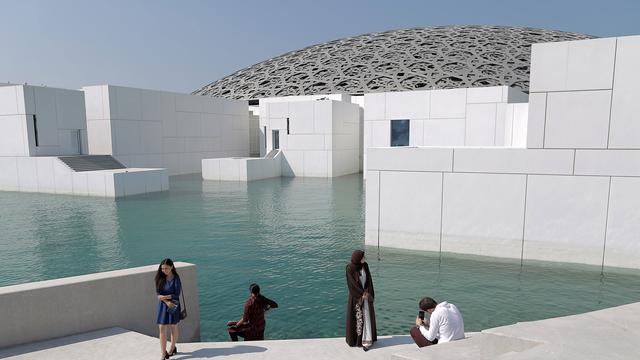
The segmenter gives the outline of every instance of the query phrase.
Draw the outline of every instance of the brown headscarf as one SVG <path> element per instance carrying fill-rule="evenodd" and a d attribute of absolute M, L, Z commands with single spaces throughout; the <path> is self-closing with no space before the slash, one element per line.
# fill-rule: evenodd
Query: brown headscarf
<path fill-rule="evenodd" d="M 360 250 L 357 250 L 352 253 L 351 260 L 351 262 L 355 267 L 358 272 L 362 269 L 362 264 L 361 262 L 365 255 L 364 251 Z"/>

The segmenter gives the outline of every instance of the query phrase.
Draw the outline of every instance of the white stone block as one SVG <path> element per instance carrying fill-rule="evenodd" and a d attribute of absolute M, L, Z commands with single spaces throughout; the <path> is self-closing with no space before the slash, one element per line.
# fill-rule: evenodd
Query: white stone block
<path fill-rule="evenodd" d="M 289 116 L 289 104 L 291 103 L 285 102 L 280 102 L 278 103 L 272 103 L 268 104 L 269 111 L 269 117 L 274 118 L 285 118 Z"/>
<path fill-rule="evenodd" d="M 546 260 L 551 261 L 583 263 L 597 265 L 602 265 L 609 179 L 604 177 L 531 175 L 529 175 L 528 181 L 525 226 L 524 259 Z"/>
<path fill-rule="evenodd" d="M 246 101 L 238 100 L 234 100 L 224 99 L 223 106 L 224 104 L 224 113 L 232 115 L 241 115 L 245 116 L 248 115 L 248 104 Z"/>
<path fill-rule="evenodd" d="M 26 157 L 17 157 L 17 164 L 19 187 L 20 191 L 34 192 L 38 192 L 38 180 L 37 165 L 36 158 Z"/>
<path fill-rule="evenodd" d="M 202 113 L 184 112 L 176 112 L 176 128 L 178 136 L 187 137 L 197 137 L 201 136 L 202 132 L 201 126 L 202 124 Z M 227 126 L 230 130 L 231 126 L 230 118 L 225 118 L 222 125 Z"/>
<path fill-rule="evenodd" d="M 528 119 L 527 130 L 527 148 L 543 148 L 544 146 L 545 127 L 547 108 L 547 93 L 531 93 L 529 96 Z"/>
<path fill-rule="evenodd" d="M 202 115 L 201 135 L 205 137 L 216 137 L 220 136 L 221 130 L 220 115 L 214 114 L 210 114 L 206 113 Z"/>
<path fill-rule="evenodd" d="M 546 123 L 544 142 L 544 148 L 606 148 L 609 120 L 611 97 L 611 91 L 589 91 L 549 93 L 547 100 Z"/>
<path fill-rule="evenodd" d="M 503 149 L 498 148 L 486 149 L 471 149 L 459 148 L 454 150 L 454 163 L 453 172 L 460 172 L 498 173 L 513 174 L 545 174 L 568 175 L 572 175 L 573 165 L 574 151 L 561 149 L 515 149 L 511 148 Z"/>
<path fill-rule="evenodd" d="M 425 119 L 429 118 L 430 91 L 412 91 L 390 92 L 386 93 L 386 119 Z"/>
<path fill-rule="evenodd" d="M 464 118 L 466 113 L 466 89 L 443 89 L 441 90 L 434 90 L 430 91 L 431 96 L 430 101 L 430 119 L 447 118 Z"/>
<path fill-rule="evenodd" d="M 640 103 L 638 99 L 640 92 L 637 85 L 640 81 L 640 71 L 637 66 L 640 61 L 640 36 L 618 37 L 617 44 L 614 86 L 612 103 L 609 148 L 640 148 L 640 123 L 637 116 L 640 112 Z"/>
<path fill-rule="evenodd" d="M 162 127 L 161 123 L 157 122 L 148 121 L 148 122 L 139 122 L 140 128 L 141 150 L 142 153 L 151 154 L 159 154 L 162 152 L 163 140 L 163 136 Z"/>
<path fill-rule="evenodd" d="M 90 86 L 88 87 L 83 87 L 85 102 L 86 116 L 87 120 L 102 120 L 107 118 L 104 113 L 103 100 L 103 90 L 104 86 Z"/>
<path fill-rule="evenodd" d="M 46 193 L 55 193 L 56 184 L 55 183 L 54 169 L 53 164 L 57 159 L 52 157 L 37 157 L 32 159 L 36 162 L 37 170 L 37 177 L 38 191 Z"/>
<path fill-rule="evenodd" d="M 440 251 L 440 240 L 442 185 L 442 173 L 410 172 L 386 172 L 381 172 L 380 179 L 380 246 L 429 251 Z"/>
<path fill-rule="evenodd" d="M 153 170 L 145 171 L 145 192 L 147 193 L 158 192 L 163 191 L 163 177 L 166 176 L 165 170 L 161 169 L 157 170 Z"/>
<path fill-rule="evenodd" d="M 390 121 L 371 121 L 371 140 L 370 147 L 390 147 Z"/>
<path fill-rule="evenodd" d="M 636 176 L 640 177 L 640 150 L 577 150 L 575 160 L 575 175 L 582 175 L 617 176 Z"/>
<path fill-rule="evenodd" d="M 51 89 L 39 87 L 34 88 L 37 113 L 37 122 L 39 145 L 42 146 L 58 146 L 58 123 L 56 105 L 56 98 L 55 91 Z"/>
<path fill-rule="evenodd" d="M 105 173 L 101 171 L 86 171 L 87 183 L 87 191 L 90 196 L 94 196 L 107 197 L 107 187 L 105 177 Z"/>
<path fill-rule="evenodd" d="M 288 138 L 287 150 L 325 150 L 324 135 L 290 135 Z"/>
<path fill-rule="evenodd" d="M 611 185 L 608 216 L 606 245 L 604 259 L 604 265 L 607 266 L 637 268 L 640 255 L 640 242 L 638 242 L 638 234 L 640 234 L 640 195 L 640 178 L 631 178 L 625 177 L 621 178 L 613 177 L 611 180 Z"/>
<path fill-rule="evenodd" d="M 76 195 L 88 196 L 89 194 L 88 179 L 87 172 L 72 172 L 71 175 L 73 187 L 73 194 Z"/>
<path fill-rule="evenodd" d="M 327 151 L 303 151 L 303 176 L 310 177 L 328 177 L 328 167 Z"/>
<path fill-rule="evenodd" d="M 463 146 L 465 142 L 465 118 L 460 119 L 452 119 L 430 120 L 424 121 L 424 140 L 423 145 L 428 146 Z"/>
<path fill-rule="evenodd" d="M 373 148 L 368 150 L 367 157 L 367 166 L 368 170 L 385 170 L 408 171 L 451 171 L 452 167 L 453 149 L 432 148 L 395 147 L 397 148 Z"/>
<path fill-rule="evenodd" d="M 17 158 L 12 156 L 0 156 L 0 189 L 7 191 L 18 191 L 19 189 L 18 169 L 17 164 Z"/>
<path fill-rule="evenodd" d="M 365 244 L 371 246 L 377 246 L 379 243 L 378 231 L 380 202 L 379 191 L 380 193 L 379 183 L 380 171 L 367 171 L 365 178 L 365 212 Z"/>
<path fill-rule="evenodd" d="M 614 68 L 614 62 L 616 54 L 616 38 L 601 38 L 568 42 L 567 72 L 566 87 L 567 90 L 599 90 L 612 88 Z"/>
<path fill-rule="evenodd" d="M 91 154 L 101 155 L 106 154 L 112 154 L 114 146 L 111 123 L 109 120 L 89 120 L 87 123 L 88 153 Z"/>
<path fill-rule="evenodd" d="M 220 159 L 203 159 L 201 163 L 202 169 L 202 175 L 203 179 L 212 180 L 220 180 Z"/>
<path fill-rule="evenodd" d="M 569 42 L 557 42 L 537 44 L 531 45 L 530 93 L 566 90 L 567 68 Z"/>
<path fill-rule="evenodd" d="M 472 174 L 445 173 L 443 190 L 442 251 L 449 252 L 479 254 L 487 256 L 514 258 L 520 258 L 522 249 L 522 240 L 524 216 L 526 175 Z"/>
<path fill-rule="evenodd" d="M 467 107 L 467 118 L 465 130 L 465 145 L 470 146 L 494 146 L 495 140 L 497 109 L 496 104 L 469 104 Z"/>
<path fill-rule="evenodd" d="M 364 95 L 364 120 L 382 120 L 387 119 L 386 114 L 386 97 L 387 93 L 370 93 Z"/>
<path fill-rule="evenodd" d="M 145 171 L 131 170 L 127 172 L 118 174 L 119 176 L 115 178 L 122 180 L 122 187 L 124 191 L 124 196 L 130 196 L 135 195 L 142 194 L 146 192 L 146 176 Z"/>
<path fill-rule="evenodd" d="M 640 91 L 636 89 L 632 90 L 614 89 L 612 97 L 611 122 L 609 132 L 609 143 L 607 147 L 617 149 L 640 149 L 640 123 L 638 115 L 640 112 L 640 101 L 637 100 L 640 96 Z"/>
<path fill-rule="evenodd" d="M 73 182 L 72 173 L 75 172 L 60 160 L 58 159 L 53 162 L 53 173 L 55 185 L 55 192 L 58 194 L 73 194 Z"/>
<path fill-rule="evenodd" d="M 303 151 L 294 151 L 288 150 L 283 153 L 282 166 L 282 176 L 289 177 L 304 176 L 304 158 Z"/>
<path fill-rule="evenodd" d="M 31 116 L 19 115 L 0 115 L 0 156 L 29 156 L 29 150 L 27 134 L 25 123 L 26 123 L 28 117 L 31 121 Z"/>
<path fill-rule="evenodd" d="M 314 132 L 317 134 L 331 134 L 332 132 L 333 109 L 332 102 L 328 101 L 314 101 Z"/>
<path fill-rule="evenodd" d="M 124 87 L 108 86 L 110 101 L 115 98 L 115 104 L 109 104 L 113 118 L 120 120 L 142 120 L 142 99 L 141 94 L 142 90 L 138 89 Z"/>
<path fill-rule="evenodd" d="M 176 104 L 176 111 L 181 112 L 193 112 L 200 113 L 204 112 L 204 105 L 206 101 L 203 97 L 198 95 L 180 94 L 175 94 Z"/>
<path fill-rule="evenodd" d="M 73 90 L 69 90 L 55 89 L 56 107 L 57 112 L 58 128 L 61 129 L 70 129 L 74 130 L 79 129 L 86 129 L 86 114 L 84 96 L 84 92 Z"/>
<path fill-rule="evenodd" d="M 35 99 L 35 92 L 33 86 L 18 86 L 16 90 L 17 90 L 17 94 L 18 108 L 22 113 L 23 109 L 25 114 L 36 114 Z"/>
<path fill-rule="evenodd" d="M 149 121 L 162 121 L 164 117 L 163 116 L 163 109 L 162 104 L 163 98 L 161 92 L 148 90 L 141 90 L 141 102 L 142 120 Z"/>
<path fill-rule="evenodd" d="M 424 145 L 424 120 L 413 120 L 413 118 L 410 122 L 410 128 L 409 135 L 410 139 L 409 144 L 411 146 L 420 146 Z"/>
<path fill-rule="evenodd" d="M 527 146 L 528 127 L 528 113 L 529 105 L 525 103 L 523 104 L 509 104 L 509 106 L 513 106 L 512 132 L 511 135 L 511 145 L 515 147 L 521 147 L 523 148 Z"/>
<path fill-rule="evenodd" d="M 140 144 L 141 142 L 140 129 L 139 127 L 140 121 L 112 120 L 111 122 L 112 130 L 115 135 L 115 145 L 113 149 L 113 155 L 127 155 L 140 153 L 141 148 Z"/>
<path fill-rule="evenodd" d="M 503 91 L 507 92 L 508 87 L 498 86 L 490 87 L 467 88 L 467 104 L 482 103 L 491 103 L 504 102 L 503 97 Z"/>
<path fill-rule="evenodd" d="M 0 86 L 0 115 L 16 115 L 24 112 L 24 110 L 18 108 L 17 90 L 17 86 Z"/>
<path fill-rule="evenodd" d="M 299 134 L 314 134 L 314 102 L 293 102 L 289 104 L 289 126 L 290 134 L 294 135 Z M 286 129 L 286 123 L 285 125 L 285 131 Z"/>

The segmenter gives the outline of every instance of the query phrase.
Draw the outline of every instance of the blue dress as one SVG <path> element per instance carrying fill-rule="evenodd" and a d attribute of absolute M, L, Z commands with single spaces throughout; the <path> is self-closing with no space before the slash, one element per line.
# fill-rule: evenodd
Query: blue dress
<path fill-rule="evenodd" d="M 179 276 L 175 276 L 171 281 L 166 281 L 162 289 L 161 288 L 157 295 L 171 295 L 172 302 L 177 303 L 178 307 L 172 314 L 167 311 L 168 307 L 163 301 L 159 301 L 157 307 L 158 311 L 157 316 L 157 324 L 167 325 L 168 324 L 177 324 L 180 320 L 181 305 L 179 301 L 181 289 L 181 282 Z"/>

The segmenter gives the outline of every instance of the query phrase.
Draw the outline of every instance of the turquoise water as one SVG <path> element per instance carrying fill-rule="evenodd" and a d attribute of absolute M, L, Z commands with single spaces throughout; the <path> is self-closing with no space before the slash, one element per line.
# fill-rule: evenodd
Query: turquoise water
<path fill-rule="evenodd" d="M 158 263 L 164 257 L 197 264 L 203 341 L 226 340 L 225 322 L 240 318 L 249 283 L 259 282 L 265 295 L 277 301 L 281 307 L 268 316 L 267 338 L 343 337 L 343 316 L 346 299 L 344 267 L 353 249 L 362 248 L 364 227 L 362 178 L 357 175 L 332 179 L 273 179 L 244 183 L 203 181 L 197 176 L 171 177 L 171 192 L 117 200 L 52 195 L 0 192 L 0 253 L 2 257 L 0 286 Z M 418 300 L 424 295 L 456 303 L 463 312 L 467 332 L 516 322 L 579 313 L 640 300 L 640 272 L 609 269 L 602 275 L 599 267 L 577 266 L 546 263 L 527 263 L 522 268 L 519 262 L 501 260 L 382 249 L 366 248 L 376 287 L 376 307 L 379 334 L 404 334 L 416 318 Z"/>

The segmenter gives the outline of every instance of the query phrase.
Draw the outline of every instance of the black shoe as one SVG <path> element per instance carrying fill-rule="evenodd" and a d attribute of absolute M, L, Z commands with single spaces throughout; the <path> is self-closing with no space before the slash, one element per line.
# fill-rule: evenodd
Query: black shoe
<path fill-rule="evenodd" d="M 169 353 L 169 356 L 172 356 L 177 354 L 177 347 L 178 346 L 174 347 L 173 351 Z"/>
<path fill-rule="evenodd" d="M 368 351 L 370 347 L 364 346 L 362 347 L 363 351 L 367 352 Z"/>
<path fill-rule="evenodd" d="M 164 359 L 170 359 L 170 357 L 169 353 L 165 351 Z"/>

